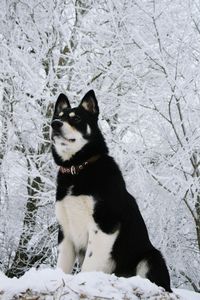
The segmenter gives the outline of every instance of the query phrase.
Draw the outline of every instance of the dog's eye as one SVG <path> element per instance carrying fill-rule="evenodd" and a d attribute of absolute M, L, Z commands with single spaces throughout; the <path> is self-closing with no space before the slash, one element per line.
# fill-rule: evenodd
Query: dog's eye
<path fill-rule="evenodd" d="M 82 120 L 81 119 L 78 115 L 76 115 L 72 117 L 73 122 L 78 123 Z"/>

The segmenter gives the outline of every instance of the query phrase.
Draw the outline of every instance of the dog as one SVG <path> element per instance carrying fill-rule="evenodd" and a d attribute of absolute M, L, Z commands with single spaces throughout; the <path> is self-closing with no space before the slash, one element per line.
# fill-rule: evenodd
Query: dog
<path fill-rule="evenodd" d="M 107 273 L 113 273 L 117 276 L 129 277 L 139 275 L 150 280 L 163 288 L 167 291 L 171 292 L 169 272 L 162 254 L 152 244 L 149 238 L 146 226 L 135 199 L 128 192 L 121 172 L 116 162 L 108 153 L 108 149 L 103 136 L 98 126 L 99 106 L 94 91 L 90 90 L 83 98 L 78 107 L 71 108 L 68 98 L 64 94 L 60 94 L 56 102 L 51 126 L 52 150 L 53 157 L 59 168 L 57 179 L 56 204 L 56 216 L 59 224 L 58 243 L 58 259 L 57 266 L 67 273 L 71 273 L 76 259 L 78 258 L 82 272 L 95 271 L 101 271 Z"/>

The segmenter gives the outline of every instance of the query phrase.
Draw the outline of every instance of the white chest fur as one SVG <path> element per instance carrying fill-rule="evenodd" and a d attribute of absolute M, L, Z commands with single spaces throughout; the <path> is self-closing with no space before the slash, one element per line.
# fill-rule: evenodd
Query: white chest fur
<path fill-rule="evenodd" d="M 85 249 L 87 245 L 88 241 L 88 236 L 90 228 L 94 222 L 92 215 L 93 215 L 94 203 L 93 197 L 84 195 L 76 196 L 68 195 L 61 201 L 56 201 L 56 216 L 59 223 L 61 225 L 64 232 L 64 236 L 67 236 L 72 242 L 75 248 L 77 253 L 80 249 Z"/>
<path fill-rule="evenodd" d="M 85 250 L 85 255 L 81 263 L 82 267 L 81 266 L 82 271 L 102 271 L 111 274 L 115 267 L 115 263 L 111 256 L 112 248 L 119 233 L 119 229 L 113 233 L 109 234 L 104 233 L 98 226 L 94 220 L 93 216 L 94 206 L 94 201 L 93 197 L 84 195 L 77 196 L 69 195 L 60 201 L 56 201 L 56 214 L 59 224 L 61 225 L 64 232 L 64 238 L 59 247 L 59 253 L 57 266 L 62 268 L 65 273 L 71 272 L 75 259 L 79 253 L 80 250 Z"/>

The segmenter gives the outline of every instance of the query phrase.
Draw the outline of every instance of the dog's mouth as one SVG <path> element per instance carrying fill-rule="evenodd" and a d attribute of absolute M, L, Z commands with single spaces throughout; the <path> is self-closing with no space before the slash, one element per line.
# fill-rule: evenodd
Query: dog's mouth
<path fill-rule="evenodd" d="M 56 134 L 52 136 L 52 140 L 55 144 L 56 142 L 55 137 L 62 138 L 63 142 L 61 142 L 61 146 L 62 144 L 63 146 L 67 144 L 68 143 L 73 143 L 77 140 L 74 138 L 69 138 L 62 136 L 64 135 L 58 134 L 60 135 Z"/>
<path fill-rule="evenodd" d="M 63 139 L 68 142 L 73 143 L 77 140 L 73 138 L 67 138 L 62 136 Z M 64 142 L 63 144 L 65 145 Z"/>

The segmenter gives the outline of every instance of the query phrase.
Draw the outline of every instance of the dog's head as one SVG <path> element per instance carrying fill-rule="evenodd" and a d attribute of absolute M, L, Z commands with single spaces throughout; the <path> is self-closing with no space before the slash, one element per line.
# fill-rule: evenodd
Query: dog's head
<path fill-rule="evenodd" d="M 68 98 L 64 94 L 60 94 L 55 105 L 55 109 L 51 126 L 52 126 L 52 135 L 53 147 L 57 155 L 60 157 L 63 162 L 68 161 L 78 153 L 92 141 L 99 130 L 98 129 L 97 120 L 98 122 L 99 109 L 95 94 L 93 90 L 90 90 L 83 98 L 79 106 L 71 108 Z"/>

